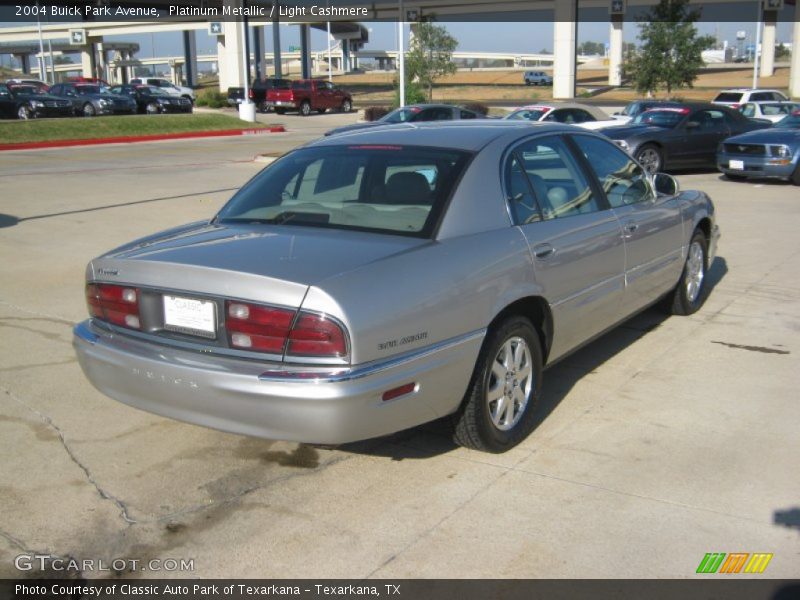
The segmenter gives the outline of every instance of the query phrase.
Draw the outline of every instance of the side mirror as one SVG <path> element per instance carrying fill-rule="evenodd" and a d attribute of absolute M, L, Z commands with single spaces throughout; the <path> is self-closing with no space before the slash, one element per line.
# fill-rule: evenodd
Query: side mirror
<path fill-rule="evenodd" d="M 668 174 L 659 172 L 654 175 L 653 182 L 656 192 L 661 195 L 673 196 L 679 194 L 680 188 L 678 181 L 672 176 Z"/>
<path fill-rule="evenodd" d="M 700 127 L 700 123 L 697 121 L 690 121 L 686 123 L 685 128 L 688 130 L 696 129 Z"/>

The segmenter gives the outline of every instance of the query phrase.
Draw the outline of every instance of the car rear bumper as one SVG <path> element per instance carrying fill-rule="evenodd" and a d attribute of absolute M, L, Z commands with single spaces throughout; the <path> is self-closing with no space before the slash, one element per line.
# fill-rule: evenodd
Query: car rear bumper
<path fill-rule="evenodd" d="M 398 357 L 357 367 L 324 370 L 284 366 L 243 359 L 207 355 L 146 342 L 99 328 L 89 320 L 75 326 L 73 344 L 80 364 L 89 381 L 101 392 L 119 401 L 137 408 L 179 420 L 235 433 L 267 438 L 310 443 L 338 444 L 376 437 L 418 425 L 454 412 L 464 396 L 485 332 L 481 330 Z M 389 401 L 382 400 L 383 392 L 415 382 L 414 391 Z"/>
<path fill-rule="evenodd" d="M 265 100 L 264 103 L 265 106 L 281 108 L 294 109 L 298 108 L 299 104 L 293 101 L 277 101 Z"/>

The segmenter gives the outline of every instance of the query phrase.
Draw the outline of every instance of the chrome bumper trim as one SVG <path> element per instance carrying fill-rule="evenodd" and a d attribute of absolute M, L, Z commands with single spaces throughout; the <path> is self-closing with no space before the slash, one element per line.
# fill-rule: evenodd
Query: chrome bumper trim
<path fill-rule="evenodd" d="M 298 382 L 321 383 L 334 383 L 350 381 L 370 376 L 429 356 L 436 353 L 485 336 L 487 329 L 484 328 L 431 345 L 424 348 L 387 359 L 364 364 L 355 368 L 343 369 L 339 368 L 322 371 L 280 369 L 268 370 L 258 376 L 260 381 L 271 382 Z"/>

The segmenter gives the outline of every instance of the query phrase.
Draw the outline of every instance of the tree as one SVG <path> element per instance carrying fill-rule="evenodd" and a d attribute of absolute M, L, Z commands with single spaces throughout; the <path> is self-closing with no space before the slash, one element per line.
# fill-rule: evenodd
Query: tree
<path fill-rule="evenodd" d="M 433 86 L 435 81 L 445 75 L 455 73 L 457 67 L 452 61 L 452 54 L 457 46 L 457 40 L 450 35 L 445 27 L 435 25 L 429 22 L 423 22 L 416 25 L 414 38 L 406 58 L 406 74 L 408 82 L 417 82 L 422 88 L 427 90 L 427 99 L 432 101 Z"/>
<path fill-rule="evenodd" d="M 73 64 L 74 60 L 70 57 L 65 55 L 58 55 L 53 57 L 53 63 L 57 65 L 68 64 Z"/>
<path fill-rule="evenodd" d="M 603 43 L 591 41 L 587 41 L 578 46 L 578 53 L 581 55 L 591 56 L 592 55 L 603 55 L 605 52 L 605 46 Z"/>
<path fill-rule="evenodd" d="M 775 54 L 775 60 L 787 60 L 791 58 L 791 52 L 782 42 L 776 47 Z"/>
<path fill-rule="evenodd" d="M 702 51 L 714 45 L 716 39 L 712 36 L 699 36 L 694 23 L 700 18 L 700 11 L 687 8 L 688 0 L 660 0 L 659 4 L 653 7 L 648 15 L 640 19 L 640 30 L 638 38 L 641 43 L 639 51 L 628 58 L 623 66 L 623 73 L 631 80 L 637 92 L 650 94 L 663 87 L 669 96 L 673 90 L 685 87 L 692 87 L 703 64 Z"/>

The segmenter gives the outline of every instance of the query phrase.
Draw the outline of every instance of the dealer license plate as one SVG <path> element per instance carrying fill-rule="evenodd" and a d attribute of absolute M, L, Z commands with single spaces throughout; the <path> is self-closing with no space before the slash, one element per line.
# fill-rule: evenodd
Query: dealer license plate
<path fill-rule="evenodd" d="M 733 170 L 744 170 L 744 161 L 740 160 L 730 160 L 729 163 L 729 168 Z"/>
<path fill-rule="evenodd" d="M 215 302 L 170 295 L 163 295 L 164 315 L 164 327 L 168 330 L 186 334 L 199 336 L 212 339 L 216 337 L 216 307 Z"/>

